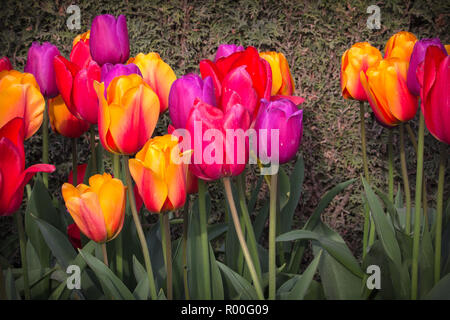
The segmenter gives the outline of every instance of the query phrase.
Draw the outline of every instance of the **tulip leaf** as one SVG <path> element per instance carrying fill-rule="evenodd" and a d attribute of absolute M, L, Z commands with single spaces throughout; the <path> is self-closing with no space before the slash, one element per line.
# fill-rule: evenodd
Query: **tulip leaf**
<path fill-rule="evenodd" d="M 426 296 L 424 299 L 429 300 L 450 300 L 450 274 L 447 274 L 438 282 Z"/>
<path fill-rule="evenodd" d="M 427 226 L 425 226 L 420 244 L 419 267 L 419 280 L 420 296 L 425 296 L 432 288 L 434 281 L 434 253 L 432 239 L 431 234 Z"/>
<path fill-rule="evenodd" d="M 288 201 L 290 196 L 291 190 L 290 182 L 289 177 L 284 169 L 280 166 L 279 168 L 277 186 L 278 184 L 278 193 L 280 210 L 284 208 Z"/>
<path fill-rule="evenodd" d="M 8 268 L 5 272 L 5 288 L 8 300 L 21 300 L 20 294 L 19 293 L 16 287 L 16 283 L 13 276 L 12 272 L 10 268 Z"/>
<path fill-rule="evenodd" d="M 244 278 L 224 264 L 217 261 L 217 264 L 223 276 L 225 286 L 230 295 L 228 298 L 233 300 L 237 296 L 244 300 L 254 300 L 258 299 L 255 288 Z"/>
<path fill-rule="evenodd" d="M 312 282 L 314 276 L 316 272 L 320 261 L 322 256 L 322 249 L 315 257 L 304 272 L 301 277 L 296 283 L 292 289 L 286 297 L 287 300 L 303 300 L 305 295 L 307 292 Z"/>

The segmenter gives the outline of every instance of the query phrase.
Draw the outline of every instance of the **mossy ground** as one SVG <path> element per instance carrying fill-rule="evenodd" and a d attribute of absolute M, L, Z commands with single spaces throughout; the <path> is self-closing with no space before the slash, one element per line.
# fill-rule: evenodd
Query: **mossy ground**
<path fill-rule="evenodd" d="M 81 11 L 81 30 L 70 31 L 66 25 L 67 17 L 66 8 L 75 1 L 13 1 L 3 4 L 0 13 L 0 55 L 9 57 L 16 69 L 23 70 L 28 49 L 33 41 L 49 41 L 58 46 L 63 55 L 68 56 L 74 36 L 89 29 L 94 16 L 105 13 L 126 14 L 130 39 L 132 57 L 140 52 L 156 51 L 171 65 L 178 76 L 191 72 L 197 72 L 200 59 L 212 58 L 218 45 L 222 43 L 236 43 L 254 46 L 261 50 L 282 51 L 287 58 L 296 84 L 296 95 L 304 97 L 304 136 L 300 150 L 305 160 L 305 175 L 304 190 L 295 216 L 296 226 L 302 225 L 326 191 L 338 183 L 351 178 L 359 177 L 362 171 L 359 128 L 359 108 L 357 102 L 345 101 L 341 96 L 339 81 L 340 57 L 354 42 L 367 41 L 381 50 L 390 36 L 401 30 L 412 31 L 418 38 L 439 37 L 446 43 L 450 42 L 448 33 L 450 2 L 441 0 L 427 1 L 316 1 L 136 1 L 109 2 L 105 1 L 77 1 Z M 356 255 L 360 256 L 362 235 L 361 184 L 357 183 L 338 196 L 326 212 L 323 218 L 343 236 Z M 387 162 L 387 131 L 375 122 L 370 111 L 366 115 L 370 173 L 373 184 L 386 190 Z M 50 158 L 58 170 L 50 176 L 52 194 L 57 195 L 71 167 L 70 141 L 52 133 L 50 137 Z M 428 132 L 425 141 L 425 166 L 428 183 L 430 205 L 434 207 L 438 156 L 438 143 Z M 40 162 L 41 154 L 41 136 L 37 134 L 26 142 L 27 160 L 29 164 Z M 381 10 L 381 30 L 371 30 L 366 27 L 367 6 L 377 4 Z M 415 154 L 409 141 L 407 142 L 408 167 L 412 186 L 415 180 Z M 223 215 L 222 192 L 211 192 L 217 219 Z M 9 218 L 3 218 L 0 237 L 2 245 L 13 230 Z M 79 140 L 79 158 L 84 161 L 88 154 L 88 137 Z M 395 173 L 396 183 L 401 183 L 398 148 L 395 147 L 396 156 Z M 164 114 L 156 132 L 164 134 L 169 118 Z M 398 132 L 394 129 L 394 146 L 398 146 Z M 221 189 L 218 183 L 210 185 L 210 190 Z M 269 196 L 263 187 L 260 197 Z M 410 124 L 416 129 L 417 118 Z M 446 200 L 450 185 L 446 184 Z"/>

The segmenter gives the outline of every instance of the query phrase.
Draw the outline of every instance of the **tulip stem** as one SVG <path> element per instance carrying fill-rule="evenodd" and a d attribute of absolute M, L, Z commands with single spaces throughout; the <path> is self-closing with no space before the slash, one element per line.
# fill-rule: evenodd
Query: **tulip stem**
<path fill-rule="evenodd" d="M 97 163 L 96 156 L 95 137 L 95 129 L 94 125 L 91 125 L 90 130 L 90 144 L 91 152 L 92 166 L 93 172 L 97 173 Z"/>
<path fill-rule="evenodd" d="M 43 116 L 42 131 L 42 140 L 43 138 L 42 145 L 42 161 L 45 165 L 49 163 L 49 138 L 48 125 L 49 121 L 48 110 L 48 101 L 46 98 L 45 103 L 45 108 Z M 43 175 L 43 180 L 44 184 L 48 189 L 48 173 L 44 172 Z"/>
<path fill-rule="evenodd" d="M 441 248 L 442 230 L 443 208 L 444 178 L 445 180 L 445 170 L 447 159 L 446 145 L 443 143 L 441 143 L 440 157 L 439 172 L 438 184 L 437 199 L 436 224 L 435 247 L 434 273 L 434 280 L 435 284 L 440 280 Z"/>
<path fill-rule="evenodd" d="M 413 242 L 412 274 L 411 299 L 416 300 L 418 292 L 418 271 L 420 239 L 421 219 L 421 202 L 422 198 L 423 168 L 424 137 L 424 116 L 422 112 L 420 112 L 418 145 L 417 160 L 416 182 L 415 203 L 414 227 Z"/>
<path fill-rule="evenodd" d="M 406 223 L 405 230 L 407 234 L 410 234 L 411 228 L 411 199 L 407 167 L 405 151 L 404 130 L 404 125 L 400 123 L 400 155 L 402 174 L 405 194 L 406 200 Z"/>
<path fill-rule="evenodd" d="M 230 178 L 224 176 L 223 181 L 226 193 L 226 195 L 230 208 L 235 228 L 236 233 L 238 237 L 243 253 L 245 259 L 248 267 L 259 299 L 264 301 L 264 295 L 253 263 L 247 246 L 242 231 L 232 192 Z"/>
<path fill-rule="evenodd" d="M 122 281 L 123 277 L 123 246 L 122 233 L 120 233 L 116 238 L 114 242 L 116 247 L 116 267 L 117 275 Z M 113 173 L 115 178 L 120 179 L 120 156 L 117 154 L 113 154 Z"/>
<path fill-rule="evenodd" d="M 160 225 L 162 233 L 162 240 L 164 244 L 163 248 L 165 254 L 166 278 L 166 292 L 168 301 L 173 299 L 172 286 L 172 255 L 170 227 L 169 218 L 169 213 L 161 213 L 161 220 L 162 224 Z"/>
<path fill-rule="evenodd" d="M 185 299 L 188 300 L 190 299 L 188 283 L 188 277 L 187 254 L 187 242 L 188 238 L 189 216 L 189 195 L 187 195 L 187 196 L 183 211 L 183 230 L 182 247 L 183 253 L 182 251 L 183 267 L 183 275 L 184 285 Z"/>
<path fill-rule="evenodd" d="M 210 269 L 209 248 L 209 244 L 207 230 L 207 223 L 206 200 L 206 183 L 202 179 L 198 179 L 199 208 L 200 230 L 201 248 L 203 261 L 202 262 L 203 266 L 204 282 L 204 292 L 205 296 L 204 299 L 208 300 L 212 298 L 211 291 L 211 278 Z"/>
<path fill-rule="evenodd" d="M 269 226 L 269 300 L 275 300 L 276 294 L 276 244 L 275 240 L 276 234 L 277 207 L 277 181 L 278 175 L 276 174 L 271 176 L 270 201 Z"/>
<path fill-rule="evenodd" d="M 72 181 L 74 186 L 76 186 L 78 185 L 77 166 L 77 161 L 78 163 L 77 156 L 77 138 L 72 138 Z"/>
<path fill-rule="evenodd" d="M 101 245 L 103 257 L 104 263 L 107 267 L 109 267 L 108 258 L 107 252 L 106 243 L 102 243 Z"/>
<path fill-rule="evenodd" d="M 389 199 L 392 203 L 394 200 L 394 170 L 393 143 L 393 139 L 392 130 L 388 128 L 388 191 Z"/>
<path fill-rule="evenodd" d="M 31 296 L 31 293 L 29 284 L 28 267 L 26 251 L 26 237 L 24 228 L 24 224 L 22 215 L 19 210 L 14 216 L 17 224 L 19 237 L 20 251 L 21 257 L 22 271 L 24 286 L 24 295 L 26 300 L 30 300 Z"/>
<path fill-rule="evenodd" d="M 145 236 L 138 214 L 136 207 L 135 199 L 133 191 L 132 183 L 128 160 L 128 156 L 122 156 L 123 168 L 125 171 L 125 173 L 128 195 L 129 200 L 133 218 L 141 245 L 145 264 L 149 282 L 150 292 L 151 298 L 156 301 L 157 298 L 157 293 L 155 284 L 149 252 Z"/>

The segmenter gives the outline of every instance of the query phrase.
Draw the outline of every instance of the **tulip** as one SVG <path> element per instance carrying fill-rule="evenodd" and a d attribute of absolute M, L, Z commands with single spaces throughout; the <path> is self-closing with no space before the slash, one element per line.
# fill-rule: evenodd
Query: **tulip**
<path fill-rule="evenodd" d="M 13 69 L 10 60 L 7 58 L 9 57 L 2 57 L 0 60 L 0 72 L 5 70 L 8 71 Z"/>
<path fill-rule="evenodd" d="M 450 57 L 437 46 L 429 46 L 426 51 L 425 59 L 417 69 L 417 78 L 421 87 L 421 107 L 424 117 L 426 126 L 432 135 L 437 139 L 450 145 L 450 74 L 449 72 L 450 68 L 449 63 Z"/>
<path fill-rule="evenodd" d="M 414 46 L 413 52 L 412 52 L 408 70 L 407 79 L 407 85 L 410 92 L 416 96 L 420 96 L 420 86 L 417 80 L 416 74 L 416 70 L 419 64 L 424 60 L 426 51 L 428 47 L 433 45 L 439 47 L 445 54 L 446 52 L 445 48 L 442 44 L 438 37 L 431 39 L 422 39 L 416 42 Z"/>
<path fill-rule="evenodd" d="M 120 64 L 113 65 L 108 63 L 107 63 L 102 66 L 101 71 L 101 82 L 104 82 L 105 86 L 105 96 L 106 98 L 107 89 L 111 81 L 116 77 L 123 75 L 136 74 L 142 77 L 142 75 L 138 67 L 134 64 L 126 64 L 128 65 Z"/>
<path fill-rule="evenodd" d="M 45 101 L 40 91 L 34 76 L 28 73 L 21 73 L 14 70 L 0 72 L 0 128 L 8 122 L 17 117 L 24 118 L 25 139 L 29 139 L 40 127 L 43 120 L 43 115 L 45 108 Z"/>
<path fill-rule="evenodd" d="M 90 51 L 89 43 L 90 35 L 90 31 L 88 31 L 75 37 L 73 41 L 73 46 L 70 55 L 70 61 L 77 65 L 81 69 L 88 67 L 89 63 L 93 60 Z"/>
<path fill-rule="evenodd" d="M 60 55 L 60 53 L 57 47 L 48 42 L 44 42 L 41 46 L 38 42 L 33 42 L 28 52 L 27 60 L 24 71 L 28 73 L 32 73 L 35 77 L 41 91 L 45 98 L 51 98 L 56 97 L 59 93 L 56 81 L 55 72 L 53 62 L 54 57 Z"/>
<path fill-rule="evenodd" d="M 291 96 L 295 90 L 294 80 L 291 74 L 288 63 L 284 55 L 282 53 L 272 52 L 264 52 L 260 53 L 260 57 L 266 60 L 270 65 L 272 73 L 272 86 L 271 95 L 284 95 Z"/>
<path fill-rule="evenodd" d="M 408 62 L 397 58 L 388 58 L 380 61 L 365 72 L 360 72 L 360 80 L 372 109 L 378 121 L 382 124 L 388 127 L 392 127 L 404 122 L 411 120 L 415 116 L 418 105 L 417 97 L 411 94 L 407 87 L 406 83 L 408 66 Z"/>
<path fill-rule="evenodd" d="M 242 46 L 238 46 L 234 44 L 220 44 L 218 48 L 215 57 L 214 62 L 217 62 L 220 58 L 224 58 L 236 52 L 239 52 L 244 51 L 244 47 Z"/>
<path fill-rule="evenodd" d="M 56 169 L 53 165 L 43 164 L 37 164 L 25 169 L 25 156 L 23 142 L 25 131 L 23 118 L 15 118 L 10 121 L 0 128 L 0 216 L 10 215 L 19 209 L 23 198 L 24 187 L 36 172 L 52 172 Z"/>
<path fill-rule="evenodd" d="M 87 167 L 87 164 L 82 164 L 77 166 L 77 184 L 83 183 L 85 175 Z M 69 173 L 68 179 L 68 183 L 73 184 L 73 173 L 72 169 Z"/>
<path fill-rule="evenodd" d="M 145 81 L 158 96 L 160 103 L 160 113 L 164 112 L 168 107 L 169 94 L 172 84 L 176 79 L 176 75 L 170 66 L 161 59 L 158 53 L 152 52 L 145 55 L 141 52 L 134 58 L 130 58 L 128 62 L 136 64 L 139 68 Z"/>
<path fill-rule="evenodd" d="M 55 98 L 49 99 L 49 104 L 48 108 L 50 124 L 54 132 L 58 133 L 66 137 L 71 138 L 78 138 L 85 132 L 89 129 L 90 125 L 86 122 L 77 118 L 70 112 L 60 94 Z"/>
<path fill-rule="evenodd" d="M 299 110 L 294 103 L 287 99 L 282 99 L 270 102 L 264 99 L 257 117 L 255 121 L 254 129 L 257 131 L 259 139 L 259 149 L 258 154 L 261 159 L 266 160 L 275 158 L 279 159 L 279 164 L 283 164 L 288 162 L 295 156 L 301 142 L 303 129 L 302 123 L 303 117 L 303 110 Z M 272 130 L 278 130 L 279 135 L 278 150 L 272 150 Z M 260 132 L 263 129 L 267 130 L 267 139 L 264 139 Z"/>
<path fill-rule="evenodd" d="M 169 96 L 169 114 L 173 124 L 176 129 L 181 128 L 185 128 L 190 111 L 192 109 L 194 102 L 197 98 L 210 105 L 216 106 L 214 91 L 214 88 L 211 77 L 207 77 L 203 81 L 201 77 L 195 74 L 188 74 L 176 80 L 172 85 Z"/>
<path fill-rule="evenodd" d="M 113 239 L 119 234 L 122 228 L 125 214 L 125 203 L 126 199 L 125 192 L 125 188 L 121 180 L 112 177 L 110 174 L 104 173 L 103 175 L 97 174 L 89 178 L 89 185 L 80 184 L 76 187 L 68 183 L 64 183 L 62 187 L 62 193 L 67 209 L 78 227 L 87 237 L 96 242 L 100 243 L 104 243 Z"/>
<path fill-rule="evenodd" d="M 260 99 L 270 100 L 272 85 L 272 74 L 269 63 L 259 56 L 258 51 L 253 47 L 248 47 L 243 51 L 234 53 L 227 57 L 221 58 L 214 62 L 207 60 L 200 61 L 200 71 L 203 79 L 211 75 L 215 89 L 216 101 L 221 110 L 225 113 L 235 105 L 240 104 L 249 112 L 252 118 L 257 115 Z"/>
<path fill-rule="evenodd" d="M 355 44 L 343 54 L 341 61 L 341 75 L 340 73 L 342 95 L 346 99 L 353 99 L 363 101 L 367 101 L 367 97 L 363 87 L 362 86 L 360 80 L 360 71 L 366 72 L 368 68 L 372 67 L 382 59 L 382 56 L 380 51 L 366 42 L 362 42 Z"/>
<path fill-rule="evenodd" d="M 65 103 L 68 108 L 73 115 L 92 124 L 96 124 L 98 119 L 98 99 L 95 91 L 93 87 L 93 81 L 95 80 L 100 81 L 101 75 L 101 70 L 95 61 L 89 61 L 87 67 L 83 68 L 61 56 L 57 56 L 54 60 L 54 64 L 58 88 Z"/>
<path fill-rule="evenodd" d="M 99 101 L 99 113 L 98 124 L 100 140 L 106 150 L 116 154 L 130 155 L 135 153 L 140 150 L 152 135 L 158 120 L 160 107 L 158 97 L 153 91 L 144 81 L 141 77 L 135 74 L 131 74 L 127 76 L 121 76 L 114 78 L 107 88 L 107 96 L 105 99 L 104 92 L 105 88 L 104 83 L 93 82 Z"/>
<path fill-rule="evenodd" d="M 181 161 L 177 162 L 173 157 L 175 155 L 182 156 L 178 145 L 178 139 L 174 136 L 169 134 L 162 136 L 158 136 L 149 140 L 141 150 L 136 154 L 136 158 L 129 160 L 129 166 L 131 175 L 137 186 L 139 194 L 143 200 L 146 207 L 151 212 L 158 213 L 179 208 L 184 205 L 186 198 L 186 171 L 185 166 Z"/>
<path fill-rule="evenodd" d="M 447 54 L 450 54 L 450 45 L 448 44 L 446 45 L 445 46 L 445 47 Z"/>
<path fill-rule="evenodd" d="M 417 39 L 411 32 L 402 31 L 395 34 L 390 38 L 386 44 L 384 58 L 390 58 L 394 57 L 399 58 L 409 63 L 410 59 L 414 46 L 417 41 Z"/>
<path fill-rule="evenodd" d="M 202 179 L 210 181 L 214 180 L 227 176 L 236 176 L 243 172 L 248 159 L 248 141 L 245 137 L 245 142 L 237 136 L 237 143 L 230 141 L 231 135 L 227 139 L 226 131 L 235 132 L 241 128 L 244 132 L 250 127 L 251 121 L 251 115 L 244 106 L 237 104 L 226 112 L 224 112 L 220 109 L 207 104 L 200 100 L 196 100 L 187 122 L 186 129 L 189 132 L 193 149 L 193 160 L 189 168 L 193 174 Z M 210 143 L 203 143 L 205 134 L 214 134 L 211 140 L 204 139 Z"/>
<path fill-rule="evenodd" d="M 80 249 L 82 248 L 81 239 L 80 229 L 78 227 L 75 223 L 68 225 L 67 230 L 68 237 L 70 242 L 75 249 Z"/>
<path fill-rule="evenodd" d="M 119 15 L 116 19 L 113 15 L 107 14 L 99 15 L 94 18 L 92 22 L 90 36 L 90 50 L 92 58 L 101 66 L 106 63 L 116 64 L 119 63 L 125 63 L 129 57 L 130 47 L 126 19 L 124 15 Z"/>

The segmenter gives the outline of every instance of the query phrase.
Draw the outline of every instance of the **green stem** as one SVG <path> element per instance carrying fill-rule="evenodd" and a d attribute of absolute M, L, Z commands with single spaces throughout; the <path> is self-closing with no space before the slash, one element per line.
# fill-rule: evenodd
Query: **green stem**
<path fill-rule="evenodd" d="M 73 185 L 76 186 L 78 185 L 77 168 L 77 138 L 72 138 L 72 175 Z"/>
<path fill-rule="evenodd" d="M 276 234 L 277 207 L 277 181 L 278 175 L 276 174 L 271 176 L 270 201 L 269 226 L 269 300 L 275 300 L 276 296 L 276 244 L 275 240 Z"/>
<path fill-rule="evenodd" d="M 436 224 L 435 247 L 434 272 L 434 280 L 435 284 L 440 280 L 441 250 L 442 229 L 443 209 L 443 198 L 444 188 L 445 170 L 447 159 L 446 145 L 443 143 L 441 143 L 440 157 L 439 172 L 438 184 L 437 199 Z"/>
<path fill-rule="evenodd" d="M 191 299 L 190 298 L 188 283 L 188 277 L 187 254 L 187 242 L 188 238 L 189 216 L 189 195 L 187 195 L 186 200 L 186 202 L 184 206 L 183 215 L 183 232 L 182 245 L 183 253 L 182 251 L 183 267 L 183 275 L 184 285 L 185 299 L 187 300 Z"/>
<path fill-rule="evenodd" d="M 412 274 L 411 297 L 413 300 L 417 300 L 418 290 L 418 270 L 420 242 L 421 218 L 421 203 L 422 197 L 423 169 L 423 162 L 424 140 L 424 117 L 422 112 L 420 112 L 418 145 L 417 160 L 416 182 L 415 203 L 414 227 L 413 242 Z"/>
<path fill-rule="evenodd" d="M 259 262 L 259 257 L 256 239 L 248 210 L 245 193 L 245 172 L 237 177 L 237 188 L 239 199 L 240 207 L 241 209 L 246 232 L 246 238 L 248 242 L 250 251 L 252 258 L 252 260 L 256 262 L 255 268 L 259 279 L 261 280 L 261 268 Z"/>
<path fill-rule="evenodd" d="M 106 243 L 102 243 L 101 245 L 103 257 L 104 264 L 108 267 L 109 267 L 108 258 L 107 252 Z"/>
<path fill-rule="evenodd" d="M 25 299 L 30 301 L 31 295 L 29 284 L 28 267 L 26 251 L 26 236 L 25 234 L 23 218 L 21 212 L 15 212 L 17 213 L 13 216 L 15 217 L 18 229 L 20 248 L 22 268 L 22 272 L 24 284 L 24 291 Z"/>
<path fill-rule="evenodd" d="M 173 299 L 172 286 L 172 260 L 171 243 L 171 239 L 169 219 L 169 213 L 161 213 L 162 217 L 161 216 L 162 222 L 162 230 L 163 240 L 165 245 L 163 247 L 165 255 L 166 277 L 166 292 L 168 301 Z"/>
<path fill-rule="evenodd" d="M 405 152 L 404 129 L 404 125 L 400 123 L 400 155 L 402 174 L 405 194 L 406 200 L 406 225 L 405 230 L 407 234 L 410 234 L 411 226 L 411 199 L 409 182 L 407 168 L 406 157 Z"/>
<path fill-rule="evenodd" d="M 42 145 L 42 161 L 45 165 L 49 163 L 49 138 L 48 125 L 49 121 L 48 110 L 48 101 L 46 100 L 45 104 L 45 108 L 43 117 L 42 130 L 42 140 L 43 138 Z M 48 189 L 48 173 L 43 172 L 43 180 L 44 184 Z"/>
<path fill-rule="evenodd" d="M 118 278 L 122 280 L 123 278 L 123 246 L 122 233 L 121 233 L 115 238 L 114 243 L 116 247 L 116 270 Z M 115 178 L 120 179 L 120 156 L 117 154 L 113 154 L 113 173 Z"/>
<path fill-rule="evenodd" d="M 388 189 L 389 199 L 392 203 L 394 200 L 394 162 L 393 153 L 392 130 L 388 128 L 388 181 Z"/>
<path fill-rule="evenodd" d="M 231 186 L 230 177 L 224 177 L 223 180 L 224 185 L 228 202 L 230 207 L 230 209 L 234 224 L 236 233 L 238 237 L 243 253 L 245 259 L 248 267 L 259 299 L 264 301 L 264 295 L 259 281 L 257 275 L 256 271 L 243 235 L 241 226 L 233 197 Z"/>
<path fill-rule="evenodd" d="M 123 168 L 125 172 L 126 181 L 131 210 L 136 229 L 142 249 L 144 260 L 149 282 L 150 292 L 151 298 L 156 301 L 157 298 L 157 293 L 154 279 L 150 257 L 146 239 L 142 227 L 137 211 L 136 206 L 133 190 L 131 176 L 129 169 L 128 156 L 122 156 Z"/>
<path fill-rule="evenodd" d="M 209 248 L 209 244 L 207 230 L 207 223 L 206 200 L 206 183 L 202 179 L 198 179 L 199 209 L 200 229 L 200 233 L 201 247 L 203 262 L 202 260 L 204 280 L 203 282 L 204 286 L 203 291 L 205 295 L 204 299 L 209 300 L 212 298 L 211 289 L 211 276 L 210 269 Z"/>
<path fill-rule="evenodd" d="M 95 129 L 94 125 L 91 125 L 90 130 L 90 144 L 91 152 L 92 164 L 93 172 L 97 173 L 97 165 L 95 145 Z"/>

